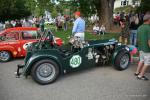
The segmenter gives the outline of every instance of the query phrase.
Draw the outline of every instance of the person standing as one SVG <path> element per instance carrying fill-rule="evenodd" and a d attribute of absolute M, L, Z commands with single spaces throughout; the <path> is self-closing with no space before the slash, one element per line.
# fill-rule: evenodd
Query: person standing
<path fill-rule="evenodd" d="M 130 44 L 136 46 L 137 36 L 137 29 L 139 26 L 139 18 L 137 13 L 136 15 L 132 15 L 130 19 L 130 28 L 129 26 L 130 32 Z"/>
<path fill-rule="evenodd" d="M 11 21 L 6 21 L 5 24 L 5 29 L 12 28 L 14 26 L 9 22 Z"/>
<path fill-rule="evenodd" d="M 43 17 L 43 15 L 40 19 L 39 24 L 40 22 L 40 28 L 43 33 L 44 31 L 44 25 L 45 21 Z"/>
<path fill-rule="evenodd" d="M 16 27 L 22 27 L 21 21 L 20 20 L 16 20 L 15 28 Z"/>
<path fill-rule="evenodd" d="M 1 32 L 4 28 L 4 26 L 2 22 L 0 22 L 0 30 Z"/>
<path fill-rule="evenodd" d="M 85 33 L 84 34 L 85 28 L 85 21 L 80 17 L 81 13 L 78 11 L 77 10 L 74 14 L 76 19 L 74 22 L 74 23 L 72 31 L 72 35 L 76 37 L 78 37 L 83 41 L 84 41 Z"/>
<path fill-rule="evenodd" d="M 137 79 L 146 80 L 150 80 L 145 76 L 144 75 L 148 67 L 149 65 L 150 67 L 150 14 L 146 14 L 143 19 L 144 23 L 138 28 L 138 33 L 137 37 L 138 41 L 137 40 L 138 44 L 138 47 L 140 56 L 140 60 L 138 64 L 137 70 L 136 70 L 135 74 L 137 77 Z"/>
<path fill-rule="evenodd" d="M 64 15 L 64 21 L 63 19 L 64 27 L 64 31 L 68 30 L 67 29 L 67 20 L 68 22 L 67 18 L 68 19 L 67 15 Z"/>
<path fill-rule="evenodd" d="M 22 26 L 25 27 L 31 27 L 32 25 L 31 21 L 30 23 L 28 19 L 25 19 L 23 22 Z"/>
<path fill-rule="evenodd" d="M 120 42 L 126 45 L 128 44 L 128 40 L 129 34 L 130 33 L 129 30 L 129 25 L 128 16 L 124 17 L 127 19 L 125 19 L 121 21 L 120 20 L 121 32 L 119 38 L 119 42 Z"/>

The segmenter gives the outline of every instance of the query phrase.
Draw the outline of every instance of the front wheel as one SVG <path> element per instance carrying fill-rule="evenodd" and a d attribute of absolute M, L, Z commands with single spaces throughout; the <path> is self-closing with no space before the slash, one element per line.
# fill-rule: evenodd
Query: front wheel
<path fill-rule="evenodd" d="M 59 72 L 59 68 L 57 64 L 52 60 L 40 60 L 42 61 L 38 61 L 33 67 L 31 71 L 31 75 L 34 80 L 38 83 L 42 85 L 44 85 L 49 84 L 53 82 L 58 78 Z"/>
<path fill-rule="evenodd" d="M 130 54 L 128 52 L 122 51 L 120 52 L 119 52 L 115 59 L 114 64 L 115 68 L 118 70 L 124 70 L 128 68 L 130 61 Z"/>
<path fill-rule="evenodd" d="M 6 51 L 0 51 L 0 61 L 2 62 L 6 62 L 10 60 L 11 59 L 11 55 L 10 52 Z"/>

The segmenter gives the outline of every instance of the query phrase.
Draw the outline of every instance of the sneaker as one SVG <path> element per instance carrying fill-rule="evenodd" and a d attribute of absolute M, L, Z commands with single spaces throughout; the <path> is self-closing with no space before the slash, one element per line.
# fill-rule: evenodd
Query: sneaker
<path fill-rule="evenodd" d="M 140 73 L 136 74 L 138 73 L 134 73 L 135 76 L 138 76 L 139 74 Z"/>
<path fill-rule="evenodd" d="M 142 76 L 142 77 L 137 76 L 137 79 L 142 80 L 148 81 L 149 80 L 146 76 Z"/>

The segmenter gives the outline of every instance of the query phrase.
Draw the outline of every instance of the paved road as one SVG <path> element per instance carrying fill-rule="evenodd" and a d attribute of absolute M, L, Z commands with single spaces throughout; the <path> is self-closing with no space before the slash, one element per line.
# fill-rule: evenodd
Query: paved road
<path fill-rule="evenodd" d="M 130 68 L 124 71 L 117 71 L 110 66 L 106 67 L 98 67 L 86 70 L 68 74 L 60 77 L 55 83 L 48 85 L 42 86 L 35 83 L 30 77 L 27 79 L 22 78 L 18 79 L 14 77 L 14 72 L 16 69 L 16 65 L 22 61 L 21 59 L 13 61 L 6 63 L 0 63 L 0 100 L 149 100 L 150 96 L 150 81 L 146 82 L 147 81 L 137 80 L 133 75 L 133 71 L 134 73 L 136 66 L 131 64 Z M 146 74 L 148 75 L 150 79 L 150 73 Z"/>

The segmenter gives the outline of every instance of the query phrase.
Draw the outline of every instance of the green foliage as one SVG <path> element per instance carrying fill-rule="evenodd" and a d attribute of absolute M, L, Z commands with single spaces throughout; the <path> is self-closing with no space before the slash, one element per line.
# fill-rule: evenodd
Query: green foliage
<path fill-rule="evenodd" d="M 136 11 L 136 8 L 133 7 L 129 5 L 130 6 L 119 7 L 114 10 L 115 13 L 119 12 L 123 12 L 128 13 L 131 11 Z"/>
<path fill-rule="evenodd" d="M 4 21 L 14 19 L 19 19 L 23 17 L 29 16 L 31 13 L 30 12 L 25 5 L 26 1 L 25 3 L 25 0 L 0 0 L 0 21 Z"/>
<path fill-rule="evenodd" d="M 50 0 L 24 0 L 27 2 L 25 4 L 29 11 L 31 11 L 32 14 L 36 16 L 43 16 L 45 11 L 45 10 L 51 12 L 55 11 L 54 10 L 54 2 L 53 2 Z"/>
<path fill-rule="evenodd" d="M 26 0 L 25 6 L 26 6 L 29 11 L 31 11 L 31 12 L 33 15 L 37 4 L 35 3 L 38 3 L 34 0 Z"/>
<path fill-rule="evenodd" d="M 97 10 L 95 6 L 95 3 L 99 0 L 88 0 L 88 3 L 87 0 L 80 0 L 78 1 L 79 3 L 79 7 L 80 11 L 85 15 L 83 16 L 88 16 L 86 17 L 93 15 L 91 14 L 95 14 L 97 11 Z"/>
<path fill-rule="evenodd" d="M 141 4 L 138 10 L 144 13 L 149 11 L 150 13 L 150 0 L 141 0 Z"/>
<path fill-rule="evenodd" d="M 67 0 L 69 1 L 63 0 L 56 0 L 60 2 L 59 3 L 57 11 L 61 12 L 59 11 L 63 12 L 65 8 L 66 10 L 66 8 L 71 9 L 70 13 L 73 14 L 75 11 L 80 10 L 82 12 L 83 16 L 87 16 L 85 17 L 91 16 L 91 15 L 96 13 L 95 4 L 94 3 L 100 0 L 88 0 L 88 3 L 87 0 Z"/>
<path fill-rule="evenodd" d="M 55 18 L 56 17 L 58 12 L 57 13 L 56 7 L 54 7 L 51 13 L 52 18 Z"/>
<path fill-rule="evenodd" d="M 39 13 L 39 15 L 43 15 L 45 10 L 49 11 L 50 13 L 53 9 L 53 3 L 49 0 L 37 0 L 37 8 L 35 9 L 38 9 Z M 37 13 L 38 13 L 38 12 L 37 11 Z"/>

